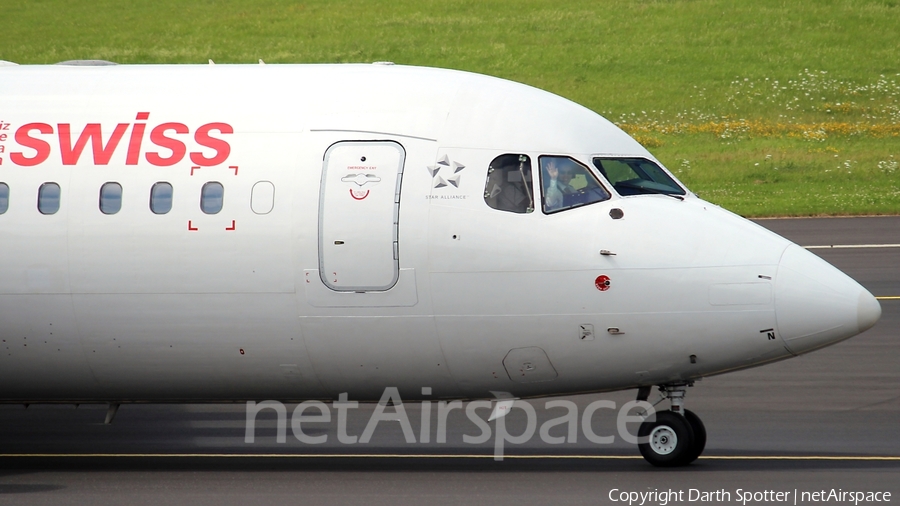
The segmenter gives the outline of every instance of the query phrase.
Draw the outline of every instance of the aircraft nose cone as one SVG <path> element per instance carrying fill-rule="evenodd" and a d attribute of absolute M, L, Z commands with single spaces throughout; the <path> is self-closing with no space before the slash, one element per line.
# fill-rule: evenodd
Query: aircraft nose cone
<path fill-rule="evenodd" d="M 780 262 L 776 276 L 775 297 L 776 320 L 779 333 L 790 351 L 795 354 L 805 353 L 846 339 L 866 330 L 875 324 L 881 315 L 881 306 L 872 294 L 852 279 L 817 256 L 796 245 L 791 245 L 785 251 Z"/>
<path fill-rule="evenodd" d="M 882 311 L 880 304 L 874 296 L 864 288 L 859 295 L 858 306 L 858 330 L 860 333 L 872 327 L 880 318 Z"/>

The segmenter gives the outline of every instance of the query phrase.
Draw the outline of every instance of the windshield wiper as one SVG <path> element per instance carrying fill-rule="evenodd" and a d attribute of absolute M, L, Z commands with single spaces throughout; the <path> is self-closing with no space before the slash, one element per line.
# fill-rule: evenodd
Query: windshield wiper
<path fill-rule="evenodd" d="M 622 186 L 623 187 L 636 189 L 648 193 L 655 194 L 664 195 L 683 201 L 684 197 L 680 195 L 649 187 L 634 184 L 625 182 L 621 182 L 614 185 L 614 187 Z"/>

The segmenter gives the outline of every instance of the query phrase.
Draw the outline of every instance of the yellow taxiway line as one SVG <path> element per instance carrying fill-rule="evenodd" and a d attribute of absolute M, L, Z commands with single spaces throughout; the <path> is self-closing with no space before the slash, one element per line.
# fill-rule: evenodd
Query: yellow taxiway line
<path fill-rule="evenodd" d="M 107 453 L 24 453 L 20 454 L 0 454 L 0 458 L 188 458 L 261 459 L 265 458 L 280 459 L 362 458 L 405 459 L 494 459 L 494 454 L 278 454 L 268 453 L 244 454 L 162 453 L 137 453 L 133 454 Z M 867 461 L 900 462 L 900 456 L 787 456 L 781 455 L 763 456 L 715 455 L 713 456 L 701 456 L 700 460 L 750 460 L 821 461 Z M 594 460 L 640 460 L 644 458 L 637 455 L 628 456 L 606 455 L 542 455 L 504 455 L 503 459 L 571 459 Z"/>

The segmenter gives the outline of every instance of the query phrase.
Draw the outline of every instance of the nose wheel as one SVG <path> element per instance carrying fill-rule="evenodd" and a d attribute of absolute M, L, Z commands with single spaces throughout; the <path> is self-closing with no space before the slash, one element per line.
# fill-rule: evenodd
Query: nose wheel
<path fill-rule="evenodd" d="M 690 452 L 686 455 L 685 460 L 682 465 L 688 465 L 697 459 L 702 453 L 705 448 L 707 437 L 706 431 L 704 425 L 698 416 L 693 412 L 689 410 L 684 410 L 684 417 L 691 427 L 694 437 Z"/>
<path fill-rule="evenodd" d="M 661 392 L 672 402 L 672 410 L 655 412 L 655 420 L 647 420 L 642 423 L 638 431 L 639 443 L 638 447 L 641 454 L 650 464 L 660 467 L 674 467 L 688 465 L 698 458 L 705 448 L 706 440 L 706 430 L 700 418 L 694 413 L 683 408 L 684 395 L 687 385 L 668 385 L 660 387 Z"/>

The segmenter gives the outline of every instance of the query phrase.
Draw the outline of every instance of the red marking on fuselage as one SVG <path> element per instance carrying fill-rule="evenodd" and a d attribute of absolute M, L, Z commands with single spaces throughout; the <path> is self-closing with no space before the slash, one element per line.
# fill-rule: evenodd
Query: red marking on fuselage
<path fill-rule="evenodd" d="M 206 166 L 213 166 L 221 164 L 230 156 L 231 147 L 229 143 L 221 139 L 209 136 L 210 132 L 214 130 L 222 134 L 233 134 L 233 128 L 230 124 L 218 123 L 210 123 L 200 126 L 196 131 L 194 137 L 195 142 L 206 148 L 212 149 L 217 153 L 212 157 L 206 157 L 202 152 L 194 152 L 190 153 L 190 157 L 191 161 L 199 165 Z"/>
<path fill-rule="evenodd" d="M 192 225 L 192 221 L 190 219 L 188 222 L 188 230 L 191 231 L 197 231 L 198 229 L 197 227 L 193 227 Z"/>
<path fill-rule="evenodd" d="M 34 166 L 42 163 L 47 160 L 51 152 L 51 145 L 47 142 L 39 138 L 30 136 L 31 131 L 35 130 L 42 134 L 54 134 L 54 128 L 48 124 L 42 123 L 31 123 L 20 126 L 16 131 L 15 140 L 19 145 L 35 151 L 35 155 L 30 157 L 26 156 L 24 152 L 10 152 L 10 161 L 15 164 L 21 166 Z"/>
<path fill-rule="evenodd" d="M 359 201 L 364 199 L 369 195 L 370 191 L 366 190 L 362 195 L 358 197 L 356 193 L 362 193 L 351 189 L 349 190 L 352 198 Z"/>
<path fill-rule="evenodd" d="M 237 176 L 238 174 L 238 166 L 229 166 L 229 169 L 233 169 L 235 174 L 233 175 Z"/>
<path fill-rule="evenodd" d="M 11 151 L 10 162 L 22 166 L 35 166 L 47 161 L 52 151 L 59 147 L 58 155 L 63 165 L 76 165 L 87 151 L 91 152 L 94 166 L 108 165 L 117 152 L 125 150 L 125 165 L 138 165 L 143 157 L 151 165 L 161 167 L 174 165 L 187 158 L 194 164 L 204 167 L 216 166 L 226 163 L 231 152 L 231 146 L 225 138 L 235 132 L 231 124 L 220 122 L 205 123 L 194 129 L 185 124 L 176 122 L 165 122 L 150 128 L 144 121 L 149 120 L 150 112 L 137 112 L 134 123 L 119 123 L 114 126 L 106 125 L 107 136 L 103 135 L 103 126 L 99 123 L 87 123 L 78 131 L 81 124 L 59 123 L 55 127 L 45 123 L 25 123 L 16 130 L 15 141 L 24 151 Z M 0 121 L 0 130 L 8 130 L 11 124 Z M 145 133 L 150 129 L 149 143 L 144 143 Z M 130 128 L 126 147 L 121 148 L 126 142 L 121 142 Z M 190 139 L 194 142 L 193 151 L 188 151 Z M 192 139 L 177 136 L 189 136 L 193 130 Z M 55 138 L 52 146 L 50 141 L 53 134 Z M 13 150 L 18 146 L 10 146 Z"/>
<path fill-rule="evenodd" d="M 610 287 L 611 283 L 609 277 L 605 275 L 600 275 L 595 280 L 595 287 L 600 291 L 607 291 Z"/>
<path fill-rule="evenodd" d="M 90 141 L 93 154 L 94 165 L 108 165 L 109 162 L 119 143 L 129 126 L 127 123 L 121 123 L 116 126 L 105 146 L 103 143 L 101 125 L 97 123 L 89 123 L 84 128 L 73 145 L 70 124 L 58 124 L 58 135 L 62 165 L 76 165 L 86 146 Z"/>
<path fill-rule="evenodd" d="M 235 220 L 232 220 L 232 223 L 230 227 L 226 227 L 225 230 L 228 231 L 234 231 L 236 228 L 236 224 Z"/>
<path fill-rule="evenodd" d="M 194 171 L 197 170 L 201 169 L 201 167 L 197 166 L 192 166 L 191 168 L 190 175 L 192 176 L 194 175 Z"/>

